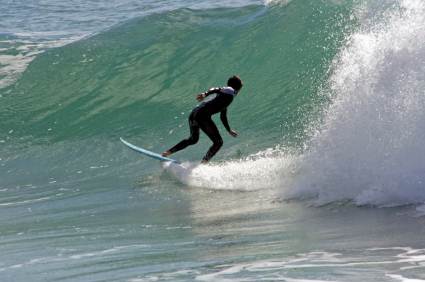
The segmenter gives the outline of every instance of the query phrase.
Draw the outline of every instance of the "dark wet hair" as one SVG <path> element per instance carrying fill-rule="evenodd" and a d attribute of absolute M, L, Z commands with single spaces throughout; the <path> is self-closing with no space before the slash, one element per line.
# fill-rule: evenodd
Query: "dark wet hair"
<path fill-rule="evenodd" d="M 242 88 L 243 84 L 241 78 L 240 80 L 239 76 L 233 75 L 235 76 L 230 77 L 227 82 L 227 85 L 231 87 L 236 91 L 238 91 Z"/>

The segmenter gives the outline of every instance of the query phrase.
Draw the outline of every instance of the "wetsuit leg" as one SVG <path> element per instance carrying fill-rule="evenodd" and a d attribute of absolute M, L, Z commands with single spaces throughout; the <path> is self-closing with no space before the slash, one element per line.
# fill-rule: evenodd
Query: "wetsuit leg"
<path fill-rule="evenodd" d="M 167 151 L 174 153 L 183 149 L 190 145 L 196 144 L 198 142 L 199 138 L 199 132 L 200 128 L 198 122 L 194 119 L 193 115 L 190 115 L 189 120 L 190 134 L 189 138 L 183 140 Z"/>
<path fill-rule="evenodd" d="M 208 161 L 216 154 L 223 144 L 223 141 L 215 124 L 211 119 L 212 118 L 206 118 L 198 123 L 203 132 L 213 141 L 213 145 L 211 146 L 206 154 L 203 158 L 203 161 Z"/>

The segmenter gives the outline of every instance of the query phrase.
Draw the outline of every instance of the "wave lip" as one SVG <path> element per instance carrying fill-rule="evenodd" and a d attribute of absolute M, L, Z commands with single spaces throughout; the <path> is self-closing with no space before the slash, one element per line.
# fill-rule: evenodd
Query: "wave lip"
<path fill-rule="evenodd" d="M 56 37 L 56 34 L 46 33 L 19 33 L 14 35 L 14 38 L 0 38 L 0 46 L 4 46 L 4 48 L 0 48 L 0 89 L 5 88 L 11 85 L 17 81 L 22 73 L 26 70 L 29 64 L 40 54 L 48 49 L 61 47 L 84 37 L 81 35 L 70 36 L 57 39 L 55 38 L 34 39 L 42 34 L 46 37 Z"/>

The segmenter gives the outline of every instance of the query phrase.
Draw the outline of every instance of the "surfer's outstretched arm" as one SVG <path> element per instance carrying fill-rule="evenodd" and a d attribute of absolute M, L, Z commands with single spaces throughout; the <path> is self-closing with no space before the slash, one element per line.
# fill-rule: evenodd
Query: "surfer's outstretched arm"
<path fill-rule="evenodd" d="M 201 101 L 206 97 L 212 94 L 220 92 L 221 88 L 211 88 L 207 91 L 197 95 L 196 99 L 199 101 Z"/>
<path fill-rule="evenodd" d="M 238 133 L 230 128 L 230 126 L 228 122 L 227 115 L 227 108 L 220 112 L 220 118 L 224 126 L 230 135 L 234 137 L 237 137 Z"/>

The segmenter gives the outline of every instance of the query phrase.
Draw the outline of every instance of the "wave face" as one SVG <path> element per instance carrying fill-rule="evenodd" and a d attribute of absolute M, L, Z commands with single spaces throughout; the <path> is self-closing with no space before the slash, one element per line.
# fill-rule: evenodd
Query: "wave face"
<path fill-rule="evenodd" d="M 248 142 L 255 143 L 265 142 L 260 149 L 281 142 L 277 138 L 284 134 L 289 139 L 297 139 L 295 132 L 302 133 L 304 108 L 311 105 L 316 87 L 323 81 L 325 72 L 338 47 L 338 38 L 342 39 L 341 31 L 334 31 L 334 26 L 342 24 L 341 13 L 348 13 L 347 6 L 311 2 L 279 4 L 268 6 L 250 6 L 242 8 L 221 8 L 210 10 L 197 10 L 183 9 L 136 19 L 93 37 L 45 52 L 34 60 L 16 84 L 3 90 L 2 123 L 2 134 L 11 130 L 19 137 L 31 136 L 32 141 L 60 141 L 100 136 L 134 135 L 143 133 L 163 135 L 171 131 L 176 132 L 179 125 L 186 124 L 187 113 L 195 105 L 194 94 L 213 86 L 221 86 L 230 74 L 237 73 L 245 79 L 245 88 L 230 114 L 234 126 L 247 132 Z M 187 133 L 182 128 L 174 138 L 173 142 Z M 257 136 L 266 136 L 259 140 Z"/>

